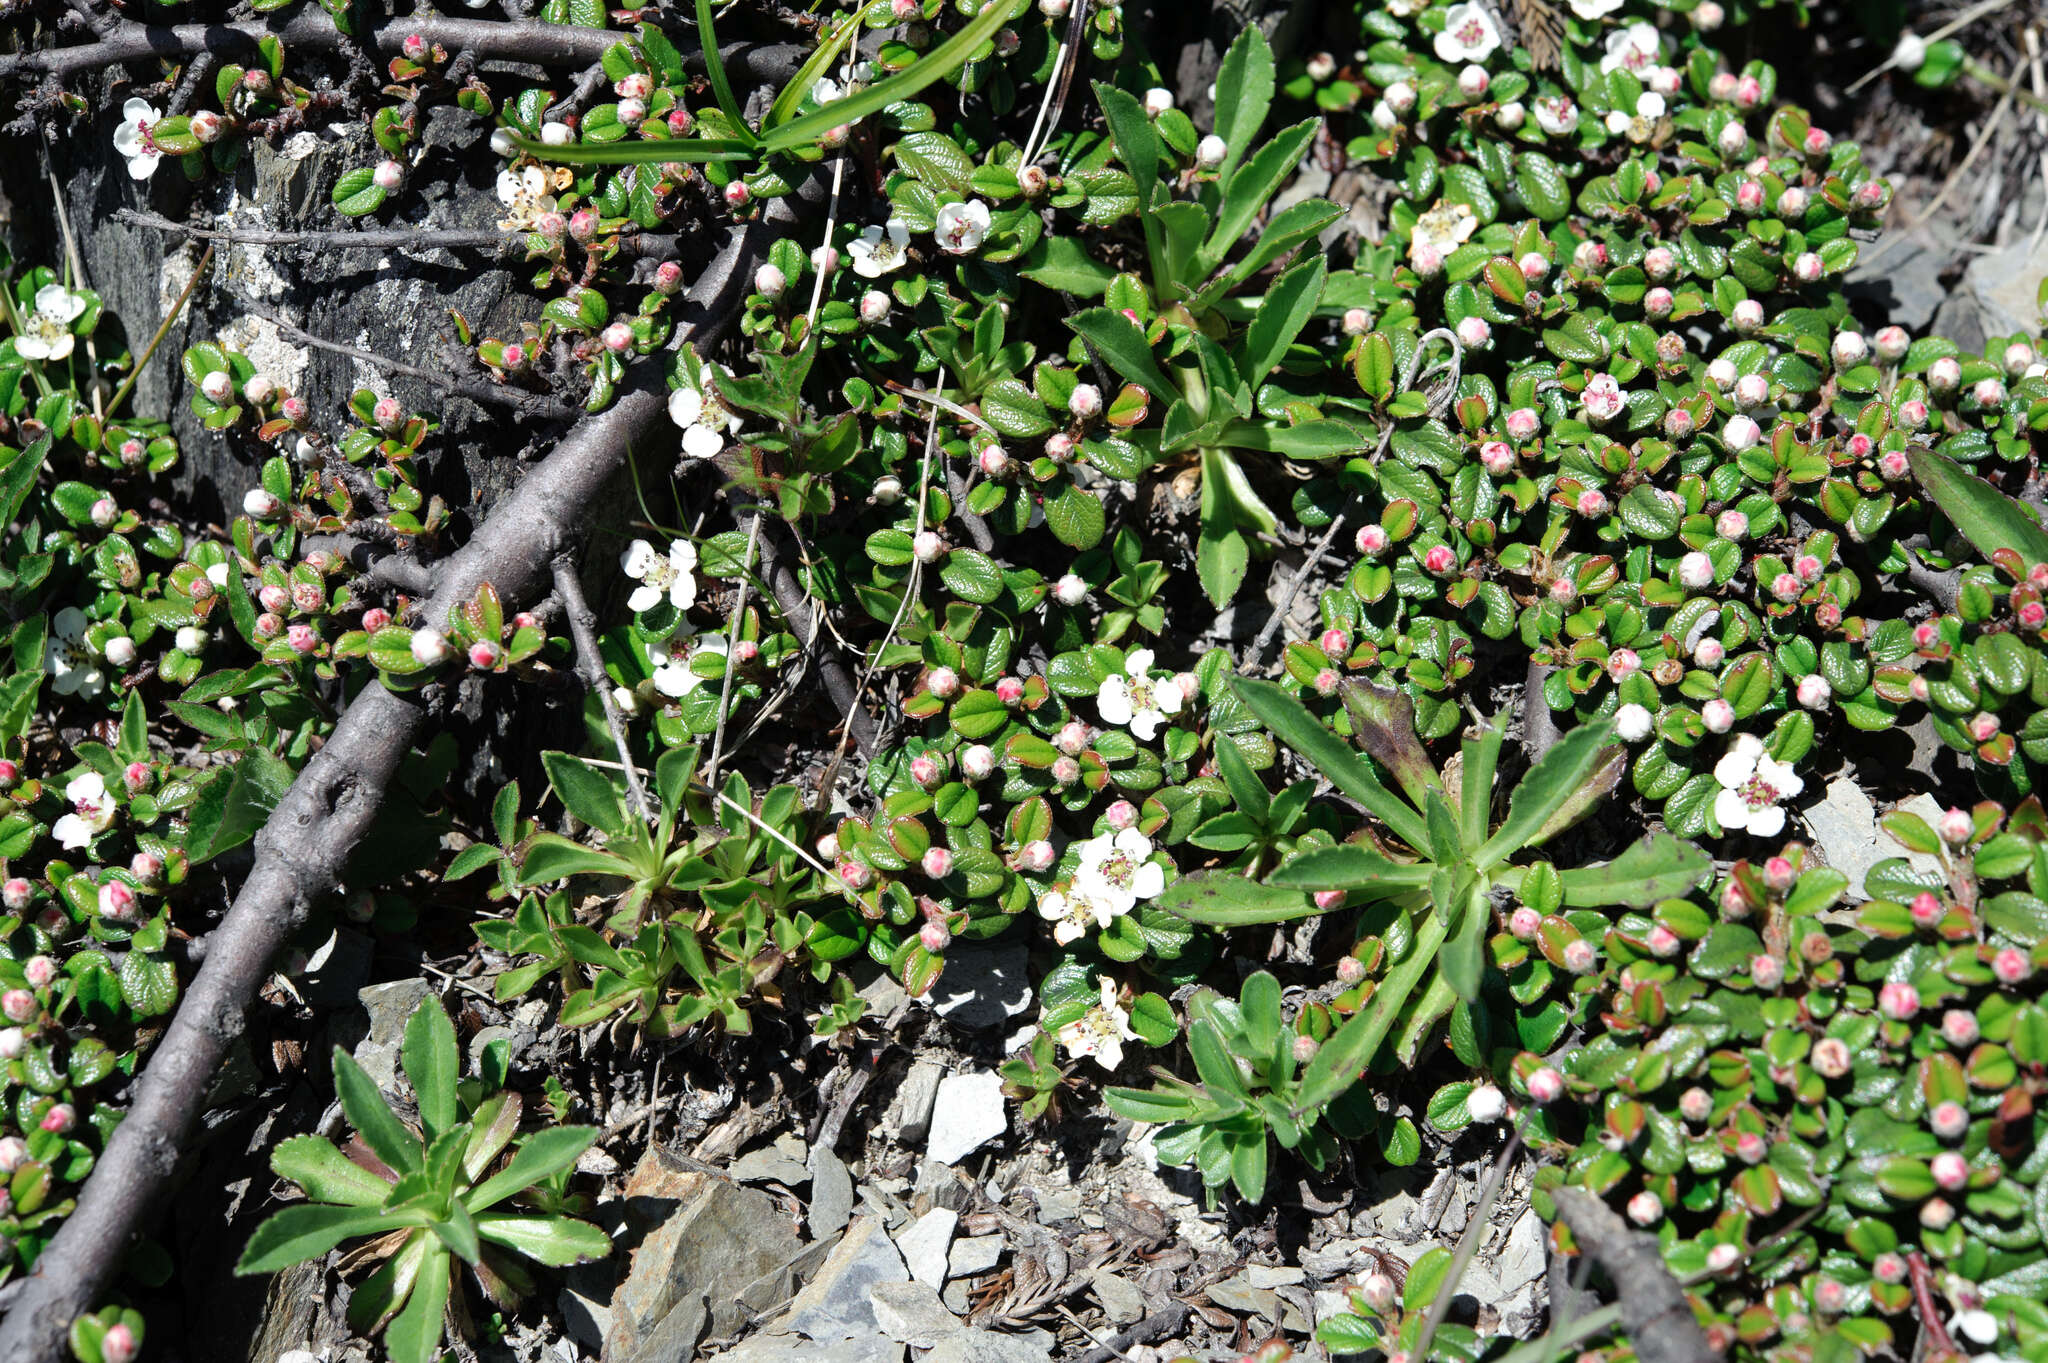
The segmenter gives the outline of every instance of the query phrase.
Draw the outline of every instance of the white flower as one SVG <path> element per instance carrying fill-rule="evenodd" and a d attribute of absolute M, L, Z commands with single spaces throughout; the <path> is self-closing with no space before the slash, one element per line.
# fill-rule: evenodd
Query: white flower
<path fill-rule="evenodd" d="M 499 172 L 496 183 L 498 199 L 507 208 L 507 216 L 497 224 L 501 231 L 529 231 L 534 229 L 543 215 L 557 211 L 557 201 L 548 191 L 548 176 L 540 167 L 529 165 L 516 172 L 510 169 Z"/>
<path fill-rule="evenodd" d="M 725 654 L 729 643 L 723 634 L 697 635 L 695 631 L 686 628 L 666 639 L 652 642 L 647 646 L 649 658 L 654 670 L 653 679 L 656 689 L 664 695 L 678 699 L 694 692 L 706 679 L 691 668 L 691 660 L 699 653 Z M 698 646 L 687 653 L 684 647 L 694 639 Z"/>
<path fill-rule="evenodd" d="M 1387 0 L 1386 8 L 1389 13 L 1402 18 L 1411 17 L 1427 7 L 1428 0 Z"/>
<path fill-rule="evenodd" d="M 1565 136 L 1575 132 L 1579 121 L 1579 112 L 1572 100 L 1563 96 L 1545 96 L 1535 99 L 1534 112 L 1539 127 L 1549 136 Z"/>
<path fill-rule="evenodd" d="M 1118 917 L 1130 910 L 1132 904 L 1120 904 L 1115 898 L 1091 893 L 1077 884 L 1065 891 L 1051 890 L 1040 898 L 1037 909 L 1040 916 L 1054 923 L 1053 934 L 1058 944 L 1065 945 L 1085 935 L 1091 927 L 1106 928 Z"/>
<path fill-rule="evenodd" d="M 1654 91 L 1645 91 L 1638 99 L 1636 107 L 1636 116 L 1651 121 L 1662 118 L 1668 110 L 1664 96 Z"/>
<path fill-rule="evenodd" d="M 1618 68 L 1624 68 L 1633 72 L 1642 72 L 1656 63 L 1661 54 L 1660 41 L 1656 26 L 1647 22 L 1637 21 L 1610 32 L 1605 42 L 1605 52 L 1601 64 L 1602 73 L 1608 73 Z"/>
<path fill-rule="evenodd" d="M 1183 708 L 1184 698 L 1178 687 L 1150 676 L 1154 655 L 1150 649 L 1138 649 L 1127 656 L 1126 675 L 1112 675 L 1101 683 L 1097 697 L 1098 709 L 1105 724 L 1128 727 L 1139 740 L 1150 741 L 1163 721 Z"/>
<path fill-rule="evenodd" d="M 157 149 L 150 135 L 151 130 L 161 117 L 160 113 L 144 99 L 131 97 L 123 106 L 122 121 L 113 138 L 114 149 L 126 159 L 128 174 L 132 180 L 145 181 L 152 176 L 163 153 Z"/>
<path fill-rule="evenodd" d="M 87 847 L 94 836 L 106 829 L 113 820 L 115 806 L 99 773 L 87 772 L 72 779 L 65 788 L 65 798 L 72 806 L 72 812 L 59 818 L 52 827 L 52 833 L 68 851 Z"/>
<path fill-rule="evenodd" d="M 40 360 L 61 360 L 71 354 L 75 342 L 69 326 L 87 309 L 87 299 L 59 284 L 51 283 L 43 286 L 35 295 L 33 313 L 23 321 L 23 333 L 16 338 L 16 352 L 24 358 Z"/>
<path fill-rule="evenodd" d="M 1615 715 L 1617 736 L 1627 742 L 1639 742 L 1648 737 L 1652 727 L 1652 716 L 1646 707 L 1634 702 L 1620 706 Z"/>
<path fill-rule="evenodd" d="M 963 203 L 948 203 L 940 208 L 936 216 L 935 234 L 940 248 L 951 254 L 966 254 L 978 249 L 989 230 L 991 219 L 988 207 L 976 199 Z"/>
<path fill-rule="evenodd" d="M 872 225 L 864 229 L 862 236 L 848 243 L 847 249 L 855 272 L 865 278 L 876 278 L 899 269 L 908 261 L 909 229 L 902 219 L 892 216 L 883 225 Z"/>
<path fill-rule="evenodd" d="M 1117 913 L 1128 911 L 1138 899 L 1155 897 L 1165 888 L 1164 869 L 1150 860 L 1152 841 L 1133 827 L 1087 840 L 1079 847 L 1080 863 L 1073 880 L 1074 891 L 1092 898 L 1105 898 L 1118 906 Z"/>
<path fill-rule="evenodd" d="M 1093 1057 L 1104 1070 L 1114 1070 L 1121 1064 L 1123 1041 L 1139 1039 L 1129 1027 L 1129 1014 L 1117 1001 L 1117 990 L 1113 980 L 1099 976 L 1101 1002 L 1081 1018 L 1060 1029 L 1056 1039 L 1074 1058 Z"/>
<path fill-rule="evenodd" d="M 1484 62 L 1500 47 L 1500 36 L 1491 19 L 1479 4 L 1463 3 L 1452 6 L 1445 14 L 1445 29 L 1435 37 L 1434 46 L 1438 58 L 1449 63 Z"/>
<path fill-rule="evenodd" d="M 98 696 L 104 684 L 103 675 L 85 643 L 84 634 L 89 622 L 83 612 L 73 606 L 59 612 L 52 623 L 52 631 L 46 641 L 45 672 L 52 676 L 54 688 L 59 695 L 78 694 L 87 699 Z"/>
<path fill-rule="evenodd" d="M 1767 755 L 1763 741 L 1752 734 L 1742 734 L 1714 767 L 1715 780 L 1723 787 L 1713 806 L 1714 817 L 1728 834 L 1746 831 L 1760 837 L 1774 837 L 1782 830 L 1787 817 L 1778 802 L 1798 796 L 1804 789 L 1803 779 L 1790 766 Z"/>
<path fill-rule="evenodd" d="M 1419 251 L 1430 248 L 1446 256 L 1466 242 L 1479 226 L 1471 206 L 1460 202 L 1444 201 L 1419 216 L 1412 233 L 1409 248 L 1411 262 Z"/>
<path fill-rule="evenodd" d="M 846 92 L 836 81 L 826 77 L 821 77 L 814 84 L 811 91 L 811 97 L 817 106 L 823 106 L 843 98 Z"/>
<path fill-rule="evenodd" d="M 683 430 L 682 444 L 685 453 L 693 458 L 708 459 L 723 451 L 726 436 L 740 430 L 742 423 L 739 414 L 726 407 L 713 389 L 683 386 L 675 390 L 669 400 L 668 409 L 672 422 Z M 730 372 L 723 367 L 706 365 L 707 374 L 729 376 Z"/>
<path fill-rule="evenodd" d="M 1623 0 L 1570 0 L 1570 9 L 1580 20 L 1591 21 L 1599 19 L 1621 7 Z"/>
<path fill-rule="evenodd" d="M 621 568 L 625 575 L 641 583 L 629 597 L 628 608 L 637 613 L 653 609 L 665 598 L 678 610 L 687 610 L 694 604 L 696 588 L 693 572 L 699 561 L 695 545 L 683 540 L 673 541 L 666 556 L 660 554 L 644 539 L 634 539 L 620 558 Z"/>

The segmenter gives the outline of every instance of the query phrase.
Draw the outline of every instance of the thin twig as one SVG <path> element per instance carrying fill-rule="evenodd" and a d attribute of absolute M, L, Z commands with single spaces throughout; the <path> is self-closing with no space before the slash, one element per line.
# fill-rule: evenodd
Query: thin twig
<path fill-rule="evenodd" d="M 210 243 L 202 254 L 184 288 L 129 373 L 108 403 L 106 410 L 107 419 L 112 420 L 146 366 L 185 307 L 198 283 L 204 276 L 213 256 L 215 247 Z"/>
<path fill-rule="evenodd" d="M 1447 1314 L 1456 1295 L 1456 1287 L 1478 1248 L 1512 1159 L 1521 1150 L 1528 1113 L 1526 1108 L 1518 1117 L 1509 1138 L 1496 1159 L 1454 1252 L 1443 1286 L 1432 1302 L 1412 1356 L 1424 1360 L 1430 1357 L 1429 1346 Z"/>
<path fill-rule="evenodd" d="M 1684 1292 L 1665 1265 L 1658 1241 L 1648 1234 L 1635 1232 L 1597 1195 L 1581 1187 L 1567 1186 L 1552 1193 L 1560 1216 L 1570 1228 L 1581 1250 L 1598 1260 L 1615 1286 L 1622 1323 L 1641 1363 L 1718 1363 L 1719 1354 L 1711 1348 Z"/>
<path fill-rule="evenodd" d="M 704 779 L 707 785 L 714 785 L 721 760 L 734 678 L 738 669 L 735 652 L 745 614 L 750 578 L 759 544 L 763 508 L 754 504 L 742 569 L 739 576 L 738 599 L 728 626 L 725 668 L 718 707 L 718 719 L 712 747 L 705 769 Z"/>
<path fill-rule="evenodd" d="M 1931 221 L 1951 193 L 1963 179 L 1998 129 L 2011 106 L 2018 86 L 2009 83 L 2005 92 L 1980 130 L 1962 161 L 1950 175 L 1934 198 L 1911 222 L 1877 247 L 1862 263 L 1864 269 L 1884 258 L 1893 248 Z M 2020 63 L 2015 63 L 2014 77 L 2019 75 Z"/>
<path fill-rule="evenodd" d="M 2008 7 L 2014 0 L 1983 0 L 1978 4 L 1963 12 L 1951 21 L 1923 37 L 1923 43 L 1930 44 L 1937 42 L 1987 14 Z M 1896 53 L 1888 54 L 1885 61 L 1851 83 L 1843 93 L 1852 94 L 1885 71 L 1894 67 Z"/>
<path fill-rule="evenodd" d="M 638 772 L 630 761 L 630 746 L 625 727 L 604 672 L 600 648 L 595 635 L 595 617 L 585 598 L 573 560 L 566 554 L 556 556 L 552 566 L 555 587 L 561 597 L 575 648 L 577 670 L 588 688 L 598 696 L 615 748 L 619 755 L 631 801 L 643 822 L 653 823 L 657 817 Z"/>

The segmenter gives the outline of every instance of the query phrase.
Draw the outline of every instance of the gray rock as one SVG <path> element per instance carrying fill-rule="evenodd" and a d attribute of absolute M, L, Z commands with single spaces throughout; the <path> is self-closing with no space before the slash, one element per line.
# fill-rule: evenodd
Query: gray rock
<path fill-rule="evenodd" d="M 1007 1131 L 1007 1112 L 1001 1093 L 1002 1079 L 993 1070 L 949 1075 L 941 1083 L 927 1143 L 928 1157 L 951 1166 Z"/>
<path fill-rule="evenodd" d="M 916 1220 L 896 1238 L 897 1247 L 902 1254 L 912 1278 L 936 1291 L 942 1287 L 948 1274 L 949 1252 L 959 1215 L 955 1210 L 935 1208 Z"/>
<path fill-rule="evenodd" d="M 852 1180 L 843 1162 L 829 1150 L 820 1148 L 811 1152 L 809 1173 L 812 1189 L 812 1198 L 807 1217 L 810 1233 L 814 1239 L 820 1239 L 837 1233 L 846 1227 L 853 1211 L 855 1196 Z"/>
<path fill-rule="evenodd" d="M 802 1138 L 794 1133 L 785 1133 L 770 1146 L 750 1151 L 733 1161 L 728 1168 L 728 1176 L 737 1182 L 745 1183 L 773 1181 L 791 1185 L 807 1182 L 810 1178 L 810 1171 L 805 1162 L 806 1150 Z"/>
<path fill-rule="evenodd" d="M 374 985 L 361 989 L 357 996 L 369 1019 L 369 1034 L 354 1048 L 353 1057 L 382 1089 L 396 1089 L 399 1056 L 405 1025 L 417 1007 L 428 998 L 430 992 L 427 980 L 416 978 Z"/>
<path fill-rule="evenodd" d="M 955 1239 L 951 1245 L 948 1261 L 948 1276 L 952 1278 L 972 1277 L 993 1269 L 999 1263 L 1006 1244 L 1005 1237 L 998 1233 L 983 1236 Z"/>
<path fill-rule="evenodd" d="M 1128 1281 L 1106 1270 L 1099 1270 L 1091 1277 L 1091 1286 L 1109 1321 L 1119 1327 L 1131 1324 L 1143 1317 L 1146 1311 L 1143 1293 Z"/>
<path fill-rule="evenodd" d="M 1953 257 L 1951 246 L 1932 231 L 1917 230 L 1900 238 L 1894 246 L 1890 234 L 1885 238 L 1888 249 L 1880 256 L 1869 251 L 1845 279 L 1844 290 L 1852 300 L 1869 303 L 1871 312 L 1882 316 L 1886 322 L 1917 333 L 1926 330 L 1950 295 L 1939 279 Z M 1948 335 L 1944 328 L 1936 326 L 1935 331 Z"/>
<path fill-rule="evenodd" d="M 965 1329 L 941 1342 L 922 1358 L 921 1363 L 1049 1363 L 1052 1356 L 1051 1348 L 1037 1337 L 1006 1334 L 977 1329 Z"/>
<path fill-rule="evenodd" d="M 1241 1276 L 1211 1285 L 1205 1290 L 1211 1301 L 1225 1309 L 1258 1316 L 1277 1323 L 1279 1318 L 1279 1301 L 1275 1293 L 1268 1289 L 1253 1288 Z"/>
<path fill-rule="evenodd" d="M 2048 269 L 2048 237 L 2028 253 L 2030 234 L 2004 250 L 1978 256 L 1969 264 L 1954 294 L 1938 309 L 1933 322 L 1934 329 L 1968 350 L 1981 350 L 1987 338 L 2024 332 L 2030 335 L 2038 328 L 2037 288 Z"/>
<path fill-rule="evenodd" d="M 787 1326 L 822 1344 L 881 1333 L 869 1295 L 876 1284 L 908 1282 L 908 1271 L 879 1218 L 864 1217 L 854 1220 L 839 1243 L 793 1302 Z"/>
<path fill-rule="evenodd" d="M 1302 1268 L 1294 1266 L 1280 1266 L 1248 1265 L 1245 1276 L 1252 1288 L 1275 1288 L 1299 1284 L 1305 1281 L 1306 1275 Z"/>
<path fill-rule="evenodd" d="M 905 1350 L 902 1344 L 877 1333 L 827 1344 L 817 1343 L 792 1334 L 755 1334 L 729 1352 L 718 1355 L 708 1363 L 903 1363 Z M 688 1363 L 686 1355 L 674 1363 Z"/>
<path fill-rule="evenodd" d="M 947 951 L 946 969 L 931 990 L 930 1001 L 936 1012 L 958 1027 L 977 1030 L 997 1027 L 1028 1010 L 1034 1000 L 1027 969 L 1027 949 L 1021 941 L 1002 941 L 994 943 L 959 943 Z"/>
<path fill-rule="evenodd" d="M 1079 1189 L 1034 1189 L 1033 1195 L 1037 1204 L 1037 1219 L 1041 1224 L 1049 1226 L 1062 1222 L 1076 1220 L 1082 1215 L 1083 1195 Z"/>
<path fill-rule="evenodd" d="M 1524 1212 L 1515 1222 L 1502 1249 L 1495 1257 L 1493 1268 L 1496 1279 L 1504 1292 L 1512 1293 L 1541 1276 L 1546 1271 L 1548 1259 L 1547 1236 L 1541 1219 L 1533 1208 Z"/>
<path fill-rule="evenodd" d="M 484 1051 L 491 1043 L 502 1040 L 508 1043 L 509 1048 L 508 1057 L 511 1063 L 516 1063 L 523 1048 L 519 1035 L 510 1027 L 493 1025 L 481 1028 L 471 1037 L 466 1051 L 472 1068 L 480 1066 Z"/>
<path fill-rule="evenodd" d="M 924 1282 L 878 1282 L 870 1288 L 870 1300 L 874 1316 L 883 1334 L 914 1347 L 930 1348 L 966 1328 L 945 1306 L 936 1291 Z"/>
<path fill-rule="evenodd" d="M 574 1285 L 565 1285 L 558 1294 L 557 1307 L 568 1336 L 594 1353 L 601 1350 L 612 1321 L 612 1313 L 609 1307 L 578 1290 Z"/>
<path fill-rule="evenodd" d="M 612 1318 L 605 1340 L 605 1363 L 651 1363 L 680 1355 L 661 1351 L 687 1334 L 686 1354 L 706 1328 L 716 1334 L 731 1334 L 752 1314 L 737 1298 L 748 1284 L 802 1254 L 804 1246 L 777 1203 L 767 1195 L 689 1168 L 663 1148 L 650 1147 L 626 1183 L 622 1197 L 629 1236 L 644 1231 L 610 1305 Z"/>
<path fill-rule="evenodd" d="M 900 1141 L 913 1146 L 920 1144 L 927 1135 L 940 1084 L 947 1071 L 944 1066 L 933 1060 L 919 1060 L 913 1064 L 898 1089 L 885 1120 L 885 1125 L 895 1130 Z"/>

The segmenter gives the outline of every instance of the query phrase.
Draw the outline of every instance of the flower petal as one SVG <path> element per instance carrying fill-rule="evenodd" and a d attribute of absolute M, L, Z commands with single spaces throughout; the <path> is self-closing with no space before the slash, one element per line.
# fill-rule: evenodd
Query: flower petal
<path fill-rule="evenodd" d="M 1748 826 L 1751 815 L 1748 805 L 1731 789 L 1724 789 L 1716 796 L 1713 807 L 1714 818 L 1727 833 L 1742 832 Z"/>
<path fill-rule="evenodd" d="M 695 459 L 711 459 L 723 451 L 725 442 L 716 432 L 704 425 L 689 425 L 683 432 L 682 445 L 685 453 Z"/>

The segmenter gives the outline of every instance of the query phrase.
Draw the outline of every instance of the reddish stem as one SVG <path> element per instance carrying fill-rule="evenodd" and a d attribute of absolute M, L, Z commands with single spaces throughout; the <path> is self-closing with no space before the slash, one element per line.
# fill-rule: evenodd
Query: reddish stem
<path fill-rule="evenodd" d="M 1917 1311 L 1931 1347 L 1943 1353 L 1956 1353 L 1956 1345 L 1947 1332 L 1932 1292 L 1929 1268 L 1918 1249 L 1907 1252 L 1906 1260 Z"/>

